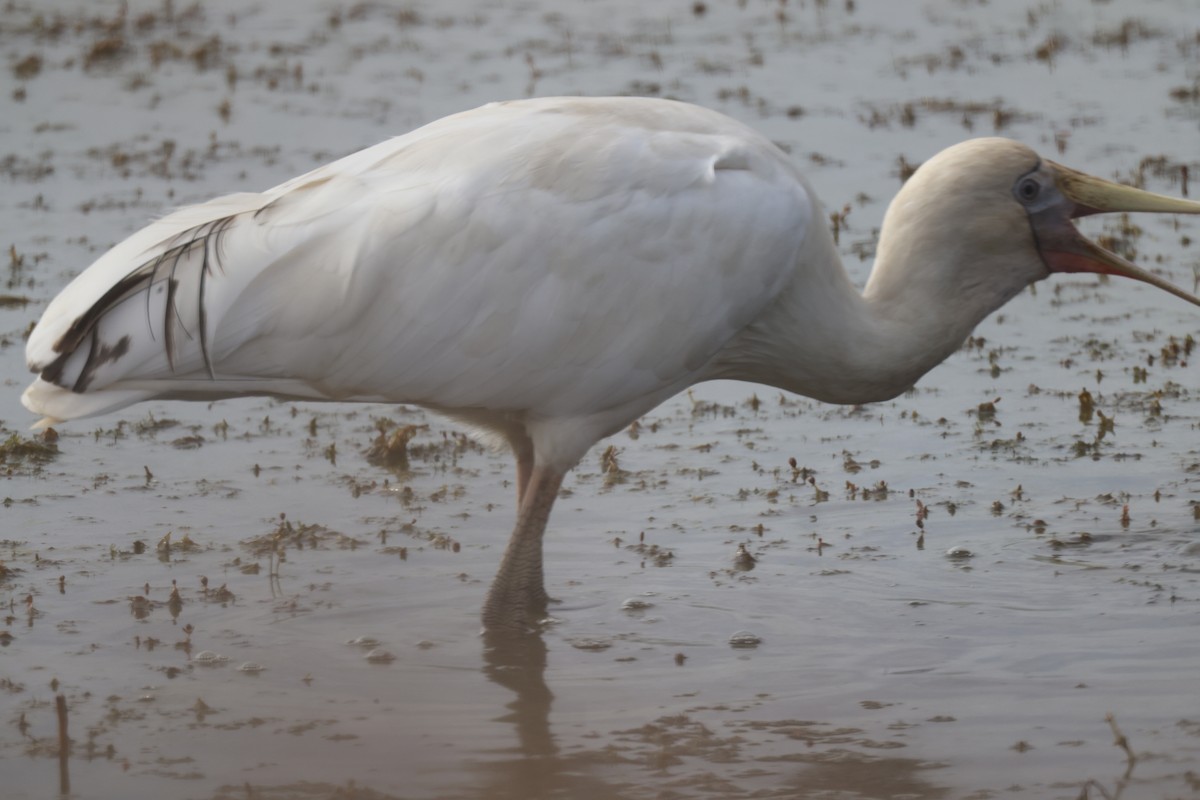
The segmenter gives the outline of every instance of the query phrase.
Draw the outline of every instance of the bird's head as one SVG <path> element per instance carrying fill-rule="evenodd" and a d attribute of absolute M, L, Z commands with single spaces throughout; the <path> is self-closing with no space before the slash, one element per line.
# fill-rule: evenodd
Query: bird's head
<path fill-rule="evenodd" d="M 1080 272 L 1123 276 L 1153 285 L 1196 305 L 1200 305 L 1200 298 L 1178 287 L 1083 237 L 1069 220 L 1098 213 L 1113 212 L 1143 212 L 1200 214 L 1200 203 L 1156 194 L 1128 186 L 1106 181 L 1049 161 L 1042 161 L 1037 168 L 1019 177 L 1013 185 L 1013 195 L 1027 211 L 1040 254 L 1051 272 Z"/>
<path fill-rule="evenodd" d="M 911 227 L 926 231 L 950 257 L 955 273 L 937 276 L 961 303 L 966 297 L 990 297 L 994 309 L 1029 284 L 1054 272 L 1118 275 L 1148 283 L 1199 306 L 1199 298 L 1083 237 L 1071 220 L 1102 212 L 1146 212 L 1200 214 L 1200 203 L 1161 195 L 1097 178 L 1044 159 L 1025 145 L 999 137 L 970 140 L 942 151 L 921 166 L 907 182 L 888 211 L 885 229 Z M 895 253 L 902 260 L 919 260 L 911 253 Z M 880 241 L 880 256 L 884 256 L 885 242 Z M 918 237 L 898 237 L 914 243 Z"/>

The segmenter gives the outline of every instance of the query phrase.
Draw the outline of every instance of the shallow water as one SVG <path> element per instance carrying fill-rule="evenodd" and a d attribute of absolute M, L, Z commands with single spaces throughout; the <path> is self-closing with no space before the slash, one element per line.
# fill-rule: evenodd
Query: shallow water
<path fill-rule="evenodd" d="M 477 614 L 512 521 L 511 466 L 434 417 L 409 409 L 268 402 L 156 403 L 61 428 L 57 456 L 43 464 L 6 450 L 0 591 L 8 610 L 0 657 L 0 781 L 6 798 L 45 797 L 61 790 L 54 695 L 68 699 L 71 797 L 304 798 L 1081 797 L 1157 798 L 1194 796 L 1200 786 L 1200 406 L 1191 337 L 1200 336 L 1197 310 L 1146 286 L 1084 278 L 1048 279 L 985 322 L 967 346 L 896 402 L 843 409 L 740 383 L 701 385 L 595 449 L 567 481 L 547 537 L 546 562 L 556 624 L 521 646 L 481 640 Z M 903 168 L 968 135 L 1013 135 L 1063 163 L 1179 195 L 1182 163 L 1200 176 L 1200 38 L 1194 1 L 1030 3 L 433 3 L 403 6 L 211 2 L 199 7 L 132 2 L 123 21 L 114 3 L 12 2 L 0 19 L 3 248 L 12 246 L 0 352 L 4 433 L 24 432 L 22 333 L 57 289 L 107 247 L 168 207 L 238 189 L 267 187 L 321 162 L 458 109 L 522 95 L 656 93 L 714 106 L 761 129 L 802 161 L 830 210 L 852 206 L 840 242 L 854 279 L 865 281 L 876 229 Z M 1189 290 L 1200 272 L 1197 220 L 1148 217 L 1090 224 Z M 366 459 L 379 424 L 418 425 L 407 469 L 385 470 Z M 1137 758 L 1114 746 L 1109 712 Z M 1078 394 L 1086 388 L 1098 412 L 1086 421 Z M 730 645 L 744 631 L 757 646 Z"/>

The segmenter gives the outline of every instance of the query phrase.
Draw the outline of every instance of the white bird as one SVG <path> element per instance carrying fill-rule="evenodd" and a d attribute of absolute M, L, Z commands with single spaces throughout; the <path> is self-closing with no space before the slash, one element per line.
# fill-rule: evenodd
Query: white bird
<path fill-rule="evenodd" d="M 981 320 L 1029 285 L 1056 271 L 1107 273 L 1141 279 L 1200 306 L 1200 300 L 1081 237 L 1069 219 L 1102 211 L 1200 213 L 1200 203 L 1160 196 L 1071 171 L 1010 140 L 978 138 L 947 149 L 922 165 L 887 210 L 873 270 L 861 294 L 843 269 L 819 202 L 792 161 L 764 137 L 720 113 L 679 102 L 634 98 L 551 98 L 499 103 L 451 116 L 334 162 L 261 193 L 234 194 L 173 212 L 116 245 L 53 299 L 28 341 L 27 361 L 38 376 L 22 400 L 45 424 L 113 411 L 150 398 L 203 399 L 259 394 L 307 400 L 407 403 L 428 407 L 512 448 L 516 460 L 518 519 L 483 611 L 484 627 L 527 629 L 546 613 L 541 538 L 564 476 L 593 445 L 692 384 L 711 379 L 751 380 L 832 403 L 863 403 L 894 398 L 954 351 Z"/>

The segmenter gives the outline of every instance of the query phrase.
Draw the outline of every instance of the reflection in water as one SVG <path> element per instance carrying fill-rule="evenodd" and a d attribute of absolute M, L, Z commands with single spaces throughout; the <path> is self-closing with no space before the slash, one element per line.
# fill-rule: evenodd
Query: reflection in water
<path fill-rule="evenodd" d="M 698 759 L 702 764 L 758 762 L 758 768 L 736 781 L 709 773 L 703 779 L 693 775 L 713 796 L 738 797 L 753 788 L 768 792 L 770 796 L 808 796 L 814 793 L 853 791 L 857 797 L 879 798 L 903 795 L 918 800 L 939 800 L 949 791 L 926 780 L 927 773 L 944 765 L 908 758 L 882 757 L 870 751 L 881 745 L 854 729 L 841 728 L 818 723 L 752 721 L 727 737 L 685 714 L 663 718 L 631 730 L 614 732 L 624 753 L 618 758 L 628 766 L 642 765 L 650 768 L 635 785 L 607 783 L 590 773 L 614 756 L 598 760 L 598 753 L 579 749 L 563 755 L 549 727 L 553 695 L 544 678 L 548 650 L 540 634 L 484 633 L 484 671 L 489 679 L 517 695 L 506 707 L 511 712 L 496 719 L 514 724 L 517 740 L 514 757 L 482 763 L 483 785 L 460 796 L 496 798 L 570 798 L 574 800 L 653 796 L 652 785 L 666 778 L 672 786 L 670 764 L 683 764 L 685 759 Z M 778 728 L 793 735 L 798 724 L 805 728 L 804 741 L 773 755 L 741 753 L 749 728 Z M 802 770 L 789 778 L 767 765 L 805 764 Z M 812 747 L 827 737 L 832 749 Z"/>
<path fill-rule="evenodd" d="M 70 795 L 69 757 L 70 753 L 70 740 L 68 734 L 68 712 L 66 699 L 63 694 L 57 694 L 56 699 L 56 708 L 58 720 L 58 747 L 59 769 L 59 792 L 62 797 L 66 797 Z"/>
<path fill-rule="evenodd" d="M 484 633 L 484 671 L 490 680 L 513 692 L 517 697 L 505 706 L 510 712 L 497 719 L 514 724 L 518 744 L 514 758 L 489 761 L 481 765 L 480 770 L 484 777 L 484 786 L 467 796 L 494 798 L 538 798 L 561 797 L 576 800 L 596 800 L 621 796 L 613 787 L 585 774 L 586 767 L 575 758 L 561 756 L 550 729 L 550 712 L 553 696 L 544 678 L 547 661 L 547 649 L 541 635 L 501 631 Z"/>
<path fill-rule="evenodd" d="M 865 798 L 886 798 L 903 797 L 915 800 L 937 800 L 946 796 L 950 791 L 929 782 L 919 773 L 943 766 L 906 758 L 884 758 L 867 756 L 847 750 L 828 754 L 823 762 L 811 764 L 796 777 L 792 783 L 798 797 L 811 796 L 838 796 L 845 792 L 849 796 Z"/>
<path fill-rule="evenodd" d="M 521 754 L 529 757 L 553 755 L 557 752 L 549 726 L 549 716 L 553 695 L 544 681 L 547 657 L 547 649 L 541 635 L 506 632 L 484 632 L 484 670 L 489 679 L 516 694 L 516 699 L 506 706 L 513 712 L 500 719 L 515 724 Z"/>

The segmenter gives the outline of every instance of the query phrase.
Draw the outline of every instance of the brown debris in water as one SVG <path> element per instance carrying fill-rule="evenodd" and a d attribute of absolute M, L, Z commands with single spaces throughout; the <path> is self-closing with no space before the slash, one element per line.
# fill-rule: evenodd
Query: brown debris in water
<path fill-rule="evenodd" d="M 386 425 L 381 422 L 377 426 L 379 433 L 366 454 L 367 462 L 373 465 L 388 468 L 407 468 L 409 464 L 409 442 L 423 429 L 428 429 L 427 425 L 410 425 L 398 426 L 388 435 L 386 431 Z"/>
<path fill-rule="evenodd" d="M 279 523 L 271 532 L 242 540 L 240 544 L 256 556 L 279 554 L 289 546 L 297 550 L 310 549 L 354 549 L 366 543 L 364 541 L 331 529 L 319 524 L 294 523 L 281 514 Z"/>
<path fill-rule="evenodd" d="M 59 449 L 57 445 L 58 434 L 50 428 L 44 433 L 29 437 L 14 433 L 0 445 L 0 464 L 4 464 L 10 474 L 20 471 L 35 471 L 59 455 Z"/>
<path fill-rule="evenodd" d="M 1094 398 L 1086 388 L 1081 390 L 1078 396 L 1079 406 L 1079 418 L 1080 422 L 1087 424 L 1091 422 L 1094 411 Z"/>

